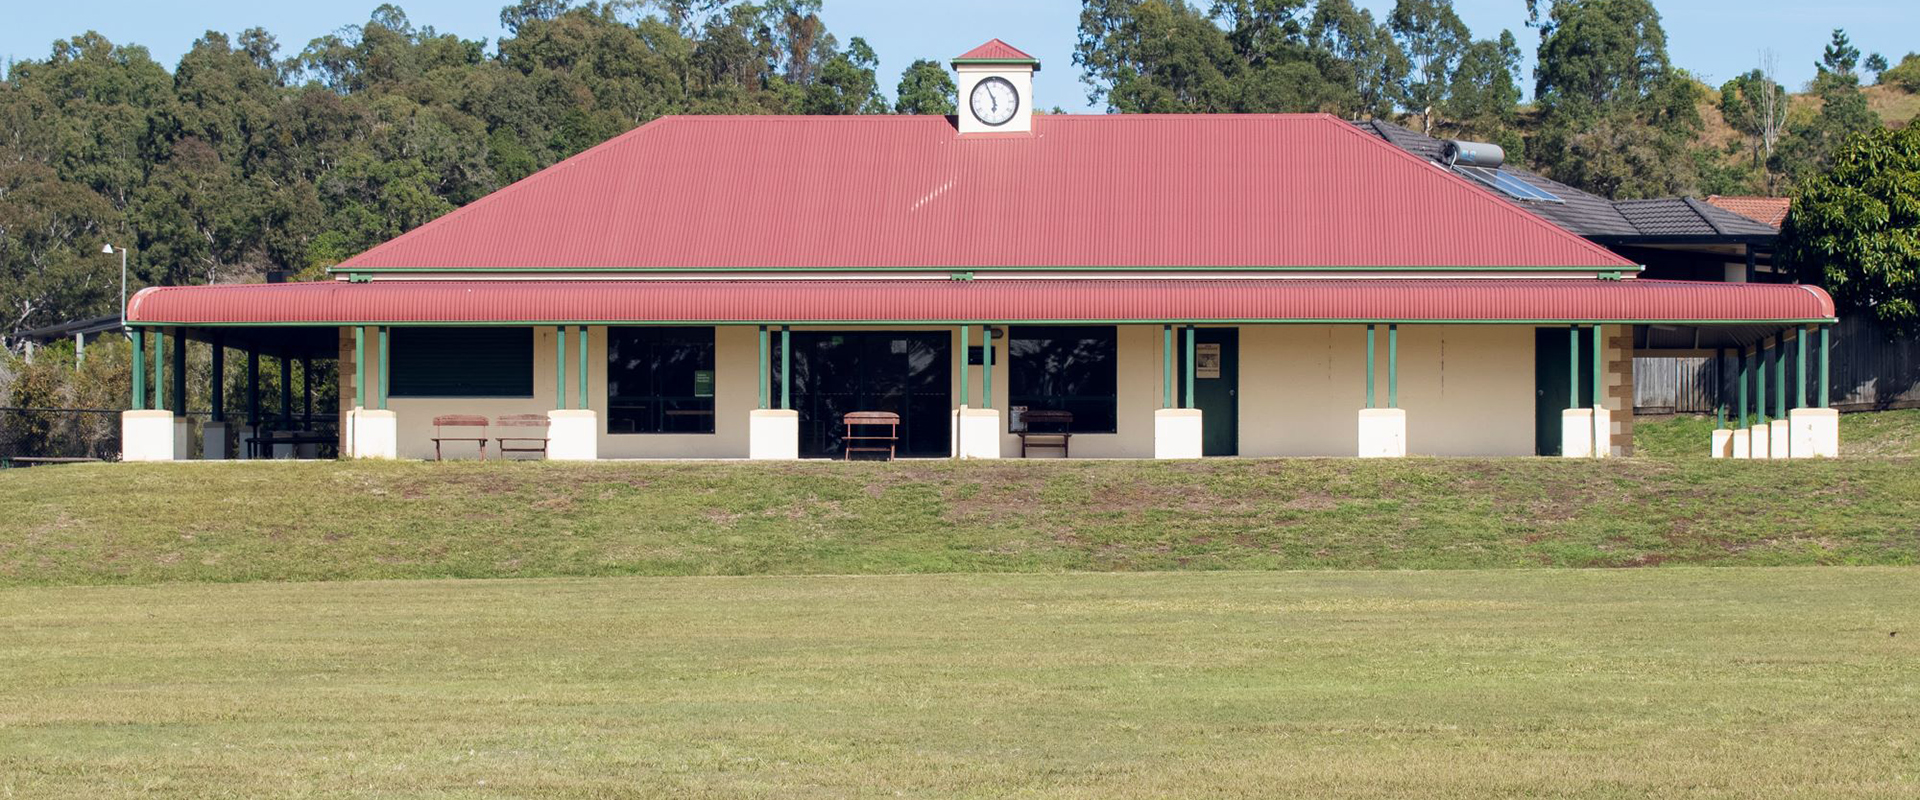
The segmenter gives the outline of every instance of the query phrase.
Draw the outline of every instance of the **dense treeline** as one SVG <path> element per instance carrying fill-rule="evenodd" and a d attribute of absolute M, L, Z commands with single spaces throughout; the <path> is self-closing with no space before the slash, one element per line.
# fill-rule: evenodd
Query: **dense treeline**
<path fill-rule="evenodd" d="M 383 4 L 367 20 L 288 52 L 268 31 L 208 32 L 169 70 L 140 47 L 90 33 L 54 43 L 47 58 L 13 63 L 0 83 L 0 332 L 112 312 L 118 303 L 117 262 L 98 251 L 108 240 L 131 248 L 134 285 L 250 281 L 276 269 L 316 278 L 325 267 L 652 118 L 677 113 L 952 113 L 954 87 L 943 63 L 921 59 L 906 70 L 886 99 L 872 46 L 857 37 L 842 43 L 819 20 L 820 0 L 522 0 L 500 12 L 506 35 L 493 43 L 438 32 Z M 1817 101 L 1793 103 L 1763 69 L 1710 90 L 1671 63 L 1657 13 L 1649 0 L 1529 0 L 1539 57 L 1531 107 L 1521 107 L 1521 43 L 1511 30 L 1476 38 L 1445 0 L 1400 0 L 1383 20 L 1343 0 L 1085 0 L 1076 60 L 1095 102 L 1120 113 L 1325 111 L 1352 118 L 1387 117 L 1439 135 L 1495 140 L 1559 179 L 1614 197 L 1776 190 L 1823 167 L 1850 134 L 1880 125 L 1861 93 L 1861 71 L 1920 84 L 1920 59 L 1862 58 L 1837 31 L 1812 88 Z M 1742 138 L 1733 145 L 1702 144 L 1702 109 L 1714 109 Z"/>

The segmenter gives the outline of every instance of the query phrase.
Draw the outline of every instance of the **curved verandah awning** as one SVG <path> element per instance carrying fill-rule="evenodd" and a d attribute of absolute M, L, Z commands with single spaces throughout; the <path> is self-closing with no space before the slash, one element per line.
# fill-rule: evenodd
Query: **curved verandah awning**
<path fill-rule="evenodd" d="M 988 323 L 1364 324 L 1369 323 L 1548 324 L 1664 324 L 1775 331 L 1784 326 L 1834 322 L 1834 303 L 1824 291 L 1812 286 L 1572 279 L 1137 279 L 1053 280 L 791 280 L 421 281 L 329 282 L 149 288 L 134 296 L 128 310 L 130 325 L 208 327 L 409 325 L 708 324 L 874 325 Z"/>

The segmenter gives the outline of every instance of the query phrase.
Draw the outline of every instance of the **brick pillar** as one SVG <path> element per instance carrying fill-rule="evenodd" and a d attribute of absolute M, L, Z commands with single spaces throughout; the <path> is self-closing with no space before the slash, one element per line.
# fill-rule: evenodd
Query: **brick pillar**
<path fill-rule="evenodd" d="M 1601 331 L 1605 341 L 1604 405 L 1611 413 L 1611 451 L 1614 456 L 1629 456 L 1633 454 L 1634 398 L 1633 365 L 1634 348 L 1631 325 L 1607 325 Z"/>

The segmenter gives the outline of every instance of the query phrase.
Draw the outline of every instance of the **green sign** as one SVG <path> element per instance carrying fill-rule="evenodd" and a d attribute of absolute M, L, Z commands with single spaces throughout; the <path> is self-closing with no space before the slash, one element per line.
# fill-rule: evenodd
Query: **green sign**
<path fill-rule="evenodd" d="M 693 393 L 695 397 L 708 398 L 714 396 L 714 384 L 715 372 L 711 370 L 697 370 L 694 374 L 694 389 Z"/>

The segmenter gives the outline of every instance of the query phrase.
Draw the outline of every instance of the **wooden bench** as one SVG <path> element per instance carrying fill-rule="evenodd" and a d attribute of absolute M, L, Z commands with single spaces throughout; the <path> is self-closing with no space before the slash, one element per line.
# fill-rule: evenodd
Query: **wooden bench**
<path fill-rule="evenodd" d="M 1028 410 L 1022 416 L 1024 430 L 1017 432 L 1021 445 L 1021 458 L 1028 458 L 1028 448 L 1059 448 L 1064 459 L 1070 457 L 1070 444 L 1073 413 L 1062 410 Z"/>
<path fill-rule="evenodd" d="M 846 431 L 843 448 L 843 460 L 851 460 L 852 452 L 885 452 L 888 462 L 895 459 L 898 440 L 899 415 L 892 412 L 852 412 L 842 416 Z M 858 433 L 858 428 L 887 427 L 887 434 Z"/>
<path fill-rule="evenodd" d="M 539 436 L 505 436 L 495 437 L 502 459 L 509 453 L 539 453 L 545 455 L 550 440 L 546 430 L 550 424 L 549 418 L 543 414 L 514 414 L 500 416 L 495 423 L 499 427 L 537 428 L 541 429 Z"/>
<path fill-rule="evenodd" d="M 484 461 L 487 441 L 486 430 L 489 423 L 485 416 L 456 414 L 436 416 L 433 420 L 435 435 L 431 438 L 435 446 L 436 461 L 443 460 L 442 449 L 443 442 L 473 442 L 478 445 L 480 460 Z M 479 436 L 464 435 L 460 428 L 480 428 Z"/>

